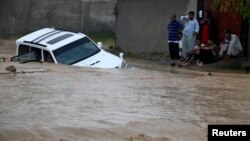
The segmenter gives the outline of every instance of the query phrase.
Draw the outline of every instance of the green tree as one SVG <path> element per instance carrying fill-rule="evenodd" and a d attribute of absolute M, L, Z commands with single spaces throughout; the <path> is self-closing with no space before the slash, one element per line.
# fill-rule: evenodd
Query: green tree
<path fill-rule="evenodd" d="M 246 19 L 250 21 L 250 0 L 244 0 L 244 3 L 243 4 L 241 3 L 234 5 L 236 6 L 231 8 L 233 9 L 236 8 L 241 14 L 243 17 L 243 19 L 247 20 Z M 212 3 L 212 9 L 215 10 L 220 6 L 220 4 L 221 0 L 213 0 Z"/>
<path fill-rule="evenodd" d="M 241 13 L 244 19 L 246 19 L 250 20 L 250 0 L 245 0 L 245 3 L 243 5 L 239 6 L 239 10 Z"/>

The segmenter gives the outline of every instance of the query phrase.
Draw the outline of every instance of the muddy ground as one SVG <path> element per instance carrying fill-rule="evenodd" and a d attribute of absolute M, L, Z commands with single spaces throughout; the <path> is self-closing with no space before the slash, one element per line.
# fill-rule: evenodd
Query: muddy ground
<path fill-rule="evenodd" d="M 220 73 L 213 73 L 209 76 L 207 72 L 199 72 L 175 68 L 171 68 L 167 65 L 161 64 L 155 64 L 150 62 L 133 59 L 127 61 L 133 66 L 129 69 L 99 69 L 83 68 L 52 64 L 30 63 L 24 64 L 5 62 L 0 64 L 0 140 L 3 141 L 114 141 L 196 141 L 207 140 L 207 124 L 250 124 L 250 79 L 249 75 L 242 74 Z M 13 41 L 0 40 L 0 56 L 10 57 L 15 54 L 15 47 Z M 10 65 L 14 65 L 17 69 L 17 73 L 12 73 L 4 69 Z"/>

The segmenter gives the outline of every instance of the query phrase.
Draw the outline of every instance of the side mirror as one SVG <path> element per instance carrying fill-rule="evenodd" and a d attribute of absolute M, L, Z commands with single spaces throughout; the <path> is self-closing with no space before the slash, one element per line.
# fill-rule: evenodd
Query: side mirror
<path fill-rule="evenodd" d="M 120 58 L 122 58 L 123 60 L 124 53 L 121 53 L 119 54 Z"/>
<path fill-rule="evenodd" d="M 100 49 L 101 49 L 103 45 L 102 42 L 98 42 L 97 45 Z"/>

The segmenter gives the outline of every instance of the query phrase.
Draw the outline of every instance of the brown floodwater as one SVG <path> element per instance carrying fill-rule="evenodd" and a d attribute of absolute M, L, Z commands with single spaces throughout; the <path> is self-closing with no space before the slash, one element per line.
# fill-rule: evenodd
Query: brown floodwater
<path fill-rule="evenodd" d="M 17 64 L 17 68 L 28 69 L 38 69 L 45 68 L 49 71 L 37 73 L 15 74 L 0 74 L 0 141 L 198 141 L 207 140 L 207 124 L 250 124 L 250 77 L 247 75 L 220 75 L 214 74 L 210 76 L 205 73 L 196 73 L 183 70 L 173 69 L 163 65 L 153 65 L 134 60 L 129 62 L 133 67 L 129 69 L 100 69 L 80 68 L 60 65 L 48 64 L 29 63 L 23 65 Z"/>

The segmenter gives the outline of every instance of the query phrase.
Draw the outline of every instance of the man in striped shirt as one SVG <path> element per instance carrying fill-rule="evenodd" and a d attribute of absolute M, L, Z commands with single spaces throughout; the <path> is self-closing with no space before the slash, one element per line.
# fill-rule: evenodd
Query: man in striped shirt
<path fill-rule="evenodd" d="M 168 25 L 168 38 L 169 50 L 171 58 L 171 66 L 175 66 L 176 64 L 175 60 L 176 61 L 179 61 L 180 58 L 179 53 L 179 40 L 180 40 L 179 36 L 179 32 L 182 26 L 182 24 L 176 20 L 176 16 L 177 15 L 173 14 L 171 16 L 171 21 Z"/>

